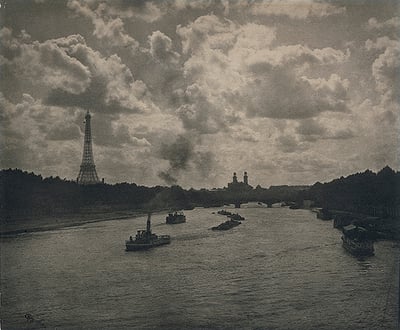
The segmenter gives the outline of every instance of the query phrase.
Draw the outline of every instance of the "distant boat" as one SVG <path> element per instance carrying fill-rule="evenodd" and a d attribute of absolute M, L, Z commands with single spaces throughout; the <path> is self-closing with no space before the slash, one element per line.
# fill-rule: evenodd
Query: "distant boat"
<path fill-rule="evenodd" d="M 232 213 L 228 211 L 224 210 L 219 210 L 221 211 L 216 212 L 221 215 L 225 215 L 229 216 L 233 214 Z"/>
<path fill-rule="evenodd" d="M 373 241 L 369 238 L 369 234 L 365 228 L 356 226 L 351 224 L 347 226 L 343 227 L 343 234 L 342 239 L 343 243 L 343 247 L 352 254 L 356 256 L 369 256 L 374 255 L 374 250 Z"/>
<path fill-rule="evenodd" d="M 241 222 L 239 221 L 230 219 L 219 225 L 211 228 L 213 230 L 228 230 L 241 224 Z"/>
<path fill-rule="evenodd" d="M 134 239 L 130 235 L 130 239 L 126 241 L 126 251 L 134 251 L 145 250 L 149 249 L 153 247 L 169 244 L 171 240 L 169 235 L 161 235 L 159 236 L 151 232 L 151 213 L 148 214 L 147 225 L 146 230 L 138 230 Z"/>
<path fill-rule="evenodd" d="M 235 214 L 228 215 L 228 217 L 232 219 L 232 220 L 236 220 L 240 221 L 241 220 L 245 220 L 245 218 L 237 213 Z"/>
<path fill-rule="evenodd" d="M 182 223 L 186 222 L 186 217 L 183 212 L 175 212 L 173 213 L 169 213 L 167 217 L 166 218 L 166 223 L 169 224 L 175 224 Z"/>

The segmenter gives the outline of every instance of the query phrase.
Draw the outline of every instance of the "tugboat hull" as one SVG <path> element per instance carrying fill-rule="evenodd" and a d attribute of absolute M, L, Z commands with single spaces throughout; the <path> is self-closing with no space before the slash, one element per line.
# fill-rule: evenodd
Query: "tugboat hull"
<path fill-rule="evenodd" d="M 160 237 L 156 240 L 149 243 L 137 243 L 129 241 L 126 241 L 126 251 L 136 251 L 147 250 L 153 247 L 169 244 L 170 244 L 170 240 L 171 241 L 169 236 L 165 235 L 165 237 Z"/>
<path fill-rule="evenodd" d="M 371 241 L 358 242 L 347 238 L 346 237 L 342 237 L 343 244 L 342 242 L 342 244 L 344 248 L 345 249 L 352 254 L 356 256 L 370 256 L 374 255 L 374 251 L 373 242 Z"/>

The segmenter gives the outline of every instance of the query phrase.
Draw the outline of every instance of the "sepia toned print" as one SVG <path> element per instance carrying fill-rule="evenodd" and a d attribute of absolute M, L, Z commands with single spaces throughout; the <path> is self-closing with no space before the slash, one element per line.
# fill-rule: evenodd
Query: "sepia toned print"
<path fill-rule="evenodd" d="M 1 329 L 395 329 L 399 327 L 400 178 L 399 109 L 400 8 L 397 0 L 344 0 L 162 0 L 0 0 L 0 135 Z"/>

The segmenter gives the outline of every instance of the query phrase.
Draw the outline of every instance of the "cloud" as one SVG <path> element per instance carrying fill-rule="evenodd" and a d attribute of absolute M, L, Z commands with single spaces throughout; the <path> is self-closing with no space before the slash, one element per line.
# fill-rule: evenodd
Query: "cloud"
<path fill-rule="evenodd" d="M 108 45 L 114 47 L 123 47 L 129 49 L 134 54 L 138 50 L 139 44 L 136 40 L 127 33 L 124 27 L 124 23 L 120 17 L 113 18 L 107 15 L 107 9 L 109 8 L 106 4 L 102 3 L 99 4 L 96 10 L 93 10 L 83 2 L 76 0 L 69 0 L 67 4 L 68 8 L 85 17 L 91 19 L 94 28 L 93 35 L 100 40 L 104 41 Z"/>
<path fill-rule="evenodd" d="M 380 22 L 374 17 L 373 17 L 368 20 L 367 29 L 371 31 L 377 31 L 385 33 L 398 33 L 400 26 L 400 17 L 396 16 L 382 22 Z"/>
<path fill-rule="evenodd" d="M 260 134 L 249 127 L 247 127 L 243 125 L 244 126 L 237 126 L 233 131 L 233 138 L 241 141 L 251 142 L 253 143 L 260 142 Z"/>
<path fill-rule="evenodd" d="M 0 96 L 0 113 L 2 113 L 2 123 L 0 151 L 2 156 L 0 161 L 3 168 L 14 167 L 38 171 L 42 173 L 57 168 L 57 172 L 72 174 L 71 170 L 80 162 L 79 158 L 81 153 L 75 153 L 78 147 L 80 134 L 74 122 L 77 117 L 77 111 L 70 111 L 60 108 L 43 105 L 40 101 L 35 99 L 29 94 L 24 94 L 20 102 L 15 104 L 6 99 L 1 93 Z M 67 132 L 64 130 L 69 127 L 72 129 Z"/>
<path fill-rule="evenodd" d="M 260 16 L 286 16 L 295 19 L 304 19 L 310 17 L 322 18 L 327 16 L 344 14 L 346 11 L 346 7 L 339 7 L 326 2 L 309 0 L 284 1 L 276 0 L 266 0 L 255 2 L 250 6 L 250 11 L 253 15 Z"/>
<path fill-rule="evenodd" d="M 163 4 L 158 2 L 144 1 L 136 1 L 114 0 L 104 0 L 99 8 L 110 16 L 114 17 L 127 18 L 131 18 L 144 21 L 148 23 L 154 22 L 160 19 L 164 14 L 159 6 Z"/>
<path fill-rule="evenodd" d="M 305 149 L 301 142 L 297 140 L 295 136 L 287 135 L 281 135 L 276 139 L 277 147 L 279 150 L 285 153 L 289 153 L 298 152 Z"/>
<path fill-rule="evenodd" d="M 400 48 L 398 47 L 387 47 L 384 53 L 380 54 L 378 58 L 374 62 L 372 66 L 372 73 L 375 79 L 378 91 L 385 93 L 392 99 L 396 98 L 396 93 L 399 89 L 400 58 Z M 398 42 L 398 46 L 400 45 Z"/>
<path fill-rule="evenodd" d="M 396 97 L 399 86 L 400 60 L 400 42 L 397 40 L 393 40 L 386 36 L 377 38 L 375 42 L 369 39 L 366 41 L 365 46 L 368 51 L 373 51 L 377 53 L 374 61 L 372 64 L 372 74 L 375 80 L 377 91 L 384 95 L 387 100 L 397 102 Z"/>
<path fill-rule="evenodd" d="M 187 0 L 175 0 L 173 1 L 172 1 L 171 5 L 174 9 L 181 10 L 187 9 L 190 10 L 202 9 L 206 9 L 214 5 L 216 1 L 210 0 L 199 0 L 195 1 Z"/>
<path fill-rule="evenodd" d="M 214 15 L 207 15 L 198 18 L 193 22 L 184 27 L 178 25 L 177 34 L 182 38 L 182 50 L 189 56 L 184 65 L 184 76 L 187 82 L 197 86 L 208 102 L 204 107 L 195 106 L 193 101 L 181 107 L 178 112 L 186 128 L 193 128 L 196 122 L 202 123 L 200 131 L 209 133 L 216 132 L 224 127 L 215 120 L 206 120 L 202 118 L 213 118 L 217 113 L 222 123 L 229 122 L 230 114 L 235 113 L 236 120 L 242 118 L 240 113 L 245 113 L 250 117 L 289 118 L 296 119 L 314 117 L 325 111 L 342 112 L 348 111 L 347 104 L 349 82 L 333 73 L 328 79 L 320 78 L 308 78 L 306 72 L 314 67 L 338 65 L 347 61 L 350 55 L 349 51 L 344 52 L 330 47 L 312 49 L 302 45 L 273 46 L 276 35 L 275 28 L 253 23 L 240 25 L 226 19 L 220 19 Z"/>
<path fill-rule="evenodd" d="M 176 0 L 171 3 L 172 8 L 179 10 L 222 10 L 225 16 L 232 14 L 244 13 L 249 15 L 260 16 L 285 16 L 294 19 L 305 19 L 311 17 L 322 18 L 333 15 L 340 15 L 346 13 L 346 8 L 337 6 L 326 2 L 310 0 L 282 1 L 278 0 L 259 0 L 255 1 L 251 0 L 222 0 L 221 2 L 217 2 L 210 0 L 200 0 L 196 1 L 186 0 Z"/>
<path fill-rule="evenodd" d="M 193 84 L 186 89 L 182 97 L 184 104 L 177 109 L 176 113 L 181 120 L 186 129 L 195 131 L 201 134 L 217 133 L 222 129 L 226 129 L 227 125 L 226 116 L 223 116 L 223 112 L 212 102 L 210 102 L 209 97 L 203 89 L 197 84 Z"/>
<path fill-rule="evenodd" d="M 93 138 L 96 144 L 103 146 L 118 148 L 124 148 L 128 146 L 133 147 L 148 147 L 151 145 L 146 138 L 138 138 L 131 132 L 129 127 L 120 120 L 115 120 L 111 121 L 107 115 L 102 114 L 98 114 L 93 117 L 92 132 Z"/>
<path fill-rule="evenodd" d="M 150 53 L 153 58 L 160 63 L 173 64 L 177 64 L 180 56 L 178 53 L 172 50 L 172 43 L 171 39 L 160 31 L 154 31 L 148 38 L 150 46 Z"/>
<path fill-rule="evenodd" d="M 233 41 L 234 36 L 230 35 L 234 27 L 234 23 L 228 20 L 220 20 L 216 15 L 204 15 L 206 16 L 201 16 L 187 26 L 178 25 L 176 31 L 177 35 L 182 39 L 182 47 L 183 53 L 194 53 L 204 47 L 213 49 L 218 48 L 223 48 L 231 46 Z"/>
<path fill-rule="evenodd" d="M 326 140 L 330 139 L 335 140 L 343 140 L 353 138 L 355 135 L 353 130 L 349 128 L 337 126 L 336 123 L 332 123 L 329 127 L 314 119 L 306 119 L 300 121 L 300 124 L 296 128 L 296 133 L 300 135 L 300 139 L 304 141 L 311 142 L 317 142 L 322 140 Z M 341 125 L 344 126 L 346 122 L 342 121 Z M 328 120 L 328 124 L 332 121 Z"/>
<path fill-rule="evenodd" d="M 347 93 L 346 82 L 335 76 L 331 76 L 329 80 L 319 79 L 308 79 L 303 76 L 299 78 L 292 72 L 283 68 L 270 71 L 264 78 L 256 79 L 249 84 L 242 94 L 247 101 L 247 111 L 249 116 L 258 116 L 274 118 L 281 118 L 294 119 L 314 117 L 325 111 L 343 112 L 348 110 L 346 104 Z"/>
<path fill-rule="evenodd" d="M 52 125 L 50 130 L 49 131 L 46 135 L 46 139 L 51 140 L 57 141 L 66 140 L 73 140 L 81 137 L 80 130 L 78 126 L 73 124 L 68 124 L 64 123 L 63 125 Z"/>
<path fill-rule="evenodd" d="M 179 177 L 182 172 L 193 172 L 193 170 L 197 172 L 204 177 L 208 177 L 211 173 L 211 171 L 215 164 L 214 155 L 209 151 L 198 150 L 195 145 L 199 142 L 199 138 L 194 135 L 178 135 L 174 141 L 170 143 L 162 143 L 159 152 L 159 156 L 163 159 L 168 161 L 169 165 L 168 169 L 160 171 L 158 175 L 162 179 L 168 184 L 174 184 L 179 181 Z"/>
<path fill-rule="evenodd" d="M 68 54 L 65 49 L 60 47 L 55 39 L 47 40 L 42 43 L 30 40 L 30 36 L 23 31 L 18 38 L 13 37 L 11 29 L 3 27 L 0 31 L 1 49 L 0 51 L 3 58 L 1 62 L 2 66 L 8 67 L 18 80 L 29 80 L 33 83 L 40 83 L 47 87 L 59 89 L 73 94 L 77 94 L 85 90 L 91 82 L 91 74 L 89 69 L 83 64 Z M 74 35 L 69 38 L 74 38 L 82 42 L 83 38 L 80 36 Z"/>
<path fill-rule="evenodd" d="M 319 135 L 317 136 L 323 135 L 326 131 L 326 130 L 320 123 L 313 119 L 309 119 L 307 120 L 303 120 L 297 128 L 296 130 L 298 134 L 304 135 L 306 136 Z"/>
<path fill-rule="evenodd" d="M 343 63 L 348 59 L 349 55 L 339 50 L 336 50 L 330 47 L 321 49 L 311 49 L 302 45 L 290 45 L 288 46 L 282 46 L 271 49 L 264 49 L 254 52 L 246 59 L 246 63 L 253 72 L 257 72 L 259 70 L 267 71 L 271 68 L 282 66 L 290 65 L 297 66 L 295 65 L 314 64 L 323 64 L 325 65 L 330 64 Z"/>
<path fill-rule="evenodd" d="M 47 99 L 48 104 L 80 107 L 98 112 L 107 113 L 111 115 L 117 115 L 122 112 L 134 113 L 143 112 L 148 112 L 154 110 L 154 105 L 148 94 L 147 87 L 141 80 L 135 80 L 129 68 L 122 62 L 121 58 L 114 54 L 106 58 L 96 51 L 87 46 L 83 39 L 69 36 L 70 37 L 56 39 L 53 41 L 73 58 L 87 67 L 92 77 L 91 82 L 84 92 L 77 95 L 73 95 L 67 91 L 60 89 L 55 89 L 51 90 Z"/>

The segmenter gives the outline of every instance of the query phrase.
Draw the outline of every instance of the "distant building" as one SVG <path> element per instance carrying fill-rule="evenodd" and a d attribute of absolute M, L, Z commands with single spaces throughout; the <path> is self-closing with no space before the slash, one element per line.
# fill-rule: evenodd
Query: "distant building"
<path fill-rule="evenodd" d="M 234 172 L 233 175 L 232 182 L 228 183 L 228 190 L 236 192 L 243 192 L 248 191 L 253 189 L 253 187 L 248 184 L 248 176 L 247 172 L 244 172 L 243 181 L 244 182 L 239 182 L 237 178 L 236 172 Z"/>

